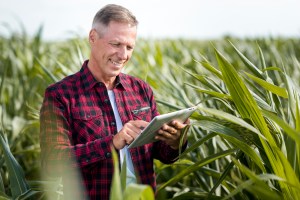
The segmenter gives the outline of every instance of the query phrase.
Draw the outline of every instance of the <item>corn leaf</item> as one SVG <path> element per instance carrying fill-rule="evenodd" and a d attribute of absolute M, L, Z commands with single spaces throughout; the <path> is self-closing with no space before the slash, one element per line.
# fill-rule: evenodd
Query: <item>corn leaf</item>
<path fill-rule="evenodd" d="M 265 136 L 266 140 L 262 139 L 261 140 L 262 145 L 274 172 L 278 176 L 283 178 L 287 180 L 287 182 L 297 185 L 299 184 L 299 180 L 296 178 L 296 174 L 292 171 L 286 172 L 285 169 L 287 164 L 290 169 L 290 165 L 287 159 L 283 162 L 282 152 L 280 150 L 277 146 L 275 141 L 269 130 L 265 120 L 261 112 L 246 86 L 243 82 L 234 68 L 225 58 L 221 53 L 216 50 L 215 52 L 220 67 L 223 75 L 224 81 L 232 97 L 239 112 L 243 118 L 250 119 L 255 126 L 259 129 L 261 133 Z M 288 198 L 292 196 L 296 198 L 300 197 L 300 194 L 297 193 L 295 188 L 289 187 L 286 183 L 280 182 L 279 183 L 285 197 Z"/>
<path fill-rule="evenodd" d="M 264 111 L 262 111 L 264 115 L 265 116 L 277 123 L 286 133 L 288 135 L 292 138 L 293 138 L 295 142 L 299 145 L 300 145 L 300 131 L 298 131 L 289 126 L 286 122 L 276 115 L 267 111 L 262 110 Z"/>
<path fill-rule="evenodd" d="M 209 90 L 206 90 L 194 85 L 187 83 L 186 84 L 194 88 L 196 89 L 194 90 L 201 92 L 201 93 L 205 93 L 213 96 L 216 97 L 223 99 L 226 99 L 231 100 L 231 99 L 230 95 L 224 94 L 222 93 Z"/>
<path fill-rule="evenodd" d="M 216 136 L 218 134 L 214 133 L 209 133 L 211 134 L 208 134 L 201 138 L 190 146 L 183 152 L 181 153 L 179 157 L 180 159 L 187 155 L 189 153 L 198 148 L 199 148 L 200 145 L 212 138 Z"/>
<path fill-rule="evenodd" d="M 268 91 L 269 91 L 275 94 L 284 98 L 288 98 L 288 95 L 286 89 L 272 84 L 262 79 L 256 77 L 251 74 L 250 74 L 246 72 L 244 73 L 248 75 L 247 76 L 260 85 Z"/>
<path fill-rule="evenodd" d="M 260 78 L 264 78 L 263 75 L 262 71 L 259 69 L 247 58 L 235 47 L 233 43 L 229 41 L 230 45 L 231 44 L 235 51 L 239 56 L 248 69 L 258 77 Z M 222 74 L 224 75 L 223 72 Z"/>
<path fill-rule="evenodd" d="M 211 65 L 209 62 L 205 61 L 199 61 L 195 60 L 196 62 L 200 64 L 204 67 L 209 71 L 211 72 L 221 79 L 222 79 L 222 75 L 221 72 Z"/>
<path fill-rule="evenodd" d="M 218 110 L 199 106 L 198 109 L 205 112 L 210 114 L 216 117 L 227 120 L 228 121 L 241 126 L 258 135 L 263 138 L 265 137 L 254 127 L 253 126 L 242 119 L 228 113 Z"/>
<path fill-rule="evenodd" d="M 124 157 L 123 163 L 121 169 L 121 176 L 120 174 L 121 182 L 121 186 L 123 193 L 125 190 L 126 186 L 127 170 L 127 162 L 125 154 Z"/>
<path fill-rule="evenodd" d="M 191 72 L 182 67 L 181 68 L 181 69 L 194 78 L 199 81 L 204 85 L 207 86 L 207 87 L 220 92 L 223 90 L 208 76 L 206 75 L 201 75 L 194 73 Z M 219 71 L 218 73 L 220 73 Z"/>
<path fill-rule="evenodd" d="M 0 191 L 0 200 L 11 200 L 11 198 L 4 193 Z"/>
<path fill-rule="evenodd" d="M 5 190 L 3 181 L 1 173 L 0 174 L 0 193 L 5 193 Z"/>
<path fill-rule="evenodd" d="M 218 133 L 221 137 L 223 137 L 233 144 L 237 147 L 252 159 L 257 166 L 263 171 L 265 171 L 265 169 L 262 163 L 260 158 L 257 154 L 251 147 L 247 142 L 245 142 L 240 134 L 244 134 L 242 133 L 238 133 L 234 130 L 230 128 L 217 123 L 218 122 L 206 121 L 203 120 L 198 122 L 201 127 L 201 128 L 214 132 Z"/>
<path fill-rule="evenodd" d="M 110 195 L 110 199 L 121 200 L 123 200 L 123 196 L 121 182 L 120 177 L 119 166 L 118 155 L 114 149 L 112 147 L 112 155 L 114 166 L 114 172 L 111 186 Z"/>
<path fill-rule="evenodd" d="M 42 69 L 48 76 L 52 81 L 53 82 L 58 82 L 58 78 L 45 66 L 44 66 L 40 60 L 41 59 L 36 58 L 36 59 L 39 63 Z"/>
<path fill-rule="evenodd" d="M 224 151 L 207 157 L 204 159 L 197 162 L 193 165 L 183 170 L 172 178 L 166 182 L 159 186 L 157 190 L 159 191 L 166 187 L 167 186 L 171 185 L 177 182 L 181 179 L 187 175 L 192 173 L 198 170 L 202 167 L 216 160 L 236 152 L 236 149 L 231 149 Z"/>
<path fill-rule="evenodd" d="M 299 103 L 300 93 L 300 89 L 288 75 L 285 75 L 285 82 L 286 82 L 289 99 L 290 108 L 292 117 L 295 119 L 295 120 L 299 118 L 299 114 L 296 113 L 298 112 L 300 107 Z M 299 123 L 294 123 L 296 124 L 296 128 L 300 126 Z"/>
<path fill-rule="evenodd" d="M 272 174 L 269 174 L 255 175 L 252 171 L 241 164 L 234 158 L 233 157 L 233 162 L 234 162 L 236 166 L 238 166 L 241 171 L 248 176 L 249 180 L 242 182 L 239 180 L 237 181 L 241 182 L 235 190 L 231 191 L 231 193 L 223 199 L 227 199 L 231 198 L 238 193 L 244 191 L 242 190 L 247 190 L 251 192 L 257 197 L 263 199 L 278 199 L 278 200 L 282 199 L 282 196 L 277 193 L 276 191 L 272 191 L 269 186 L 265 183 L 265 181 L 272 180 L 277 180 L 282 181 L 283 179 Z"/>
<path fill-rule="evenodd" d="M 3 152 L 9 175 L 10 185 L 12 195 L 13 199 L 25 193 L 29 190 L 29 186 L 25 178 L 24 172 L 23 171 L 21 167 L 12 154 L 9 147 L 4 138 L 4 136 L 2 132 L 0 135 L 0 146 Z"/>
<path fill-rule="evenodd" d="M 126 189 L 124 195 L 124 200 L 154 200 L 155 198 L 154 193 L 151 187 L 152 186 L 146 185 L 130 184 Z"/>

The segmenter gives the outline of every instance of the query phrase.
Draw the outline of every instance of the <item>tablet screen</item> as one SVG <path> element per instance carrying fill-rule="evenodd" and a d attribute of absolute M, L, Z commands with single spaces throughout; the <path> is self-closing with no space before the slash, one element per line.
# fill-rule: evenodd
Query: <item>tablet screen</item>
<path fill-rule="evenodd" d="M 146 144 L 156 141 L 155 137 L 157 133 L 157 131 L 164 125 L 162 124 L 167 124 L 171 122 L 172 120 L 176 120 L 182 123 L 186 121 L 189 117 L 196 109 L 198 107 L 190 107 L 192 108 L 188 108 L 173 112 L 165 114 L 159 115 L 153 118 L 147 127 L 145 127 L 141 133 L 128 147 L 129 148 L 137 147 Z"/>

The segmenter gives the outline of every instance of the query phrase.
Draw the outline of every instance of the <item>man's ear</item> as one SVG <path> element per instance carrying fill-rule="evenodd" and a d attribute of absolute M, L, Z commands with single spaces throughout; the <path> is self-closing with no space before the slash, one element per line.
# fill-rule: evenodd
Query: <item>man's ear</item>
<path fill-rule="evenodd" d="M 97 33 L 95 29 L 91 29 L 89 33 L 89 43 L 92 44 L 96 41 L 97 37 Z"/>

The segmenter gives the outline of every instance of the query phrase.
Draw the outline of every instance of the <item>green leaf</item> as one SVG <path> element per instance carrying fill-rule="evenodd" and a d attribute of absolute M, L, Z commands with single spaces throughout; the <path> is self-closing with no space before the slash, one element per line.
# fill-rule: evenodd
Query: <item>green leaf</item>
<path fill-rule="evenodd" d="M 1 193 L 5 193 L 5 189 L 2 177 L 1 173 L 0 172 L 0 193 L 3 192 Z"/>
<path fill-rule="evenodd" d="M 209 62 L 205 61 L 199 61 L 195 60 L 196 62 L 200 64 L 204 67 L 209 71 L 211 72 L 221 79 L 222 79 L 222 75 L 221 72 L 211 65 Z"/>
<path fill-rule="evenodd" d="M 229 194 L 225 199 L 228 199 L 232 197 L 239 192 L 241 192 L 245 189 L 248 190 L 253 193 L 253 195 L 257 196 L 258 198 L 265 199 L 282 199 L 282 197 L 275 191 L 271 189 L 271 187 L 266 184 L 265 181 L 274 180 L 283 181 L 284 179 L 272 174 L 268 174 L 256 175 L 249 169 L 243 165 L 238 162 L 235 158 L 232 158 L 235 165 L 239 167 L 239 168 L 250 180 L 245 181 L 241 183 L 239 183 L 238 187 Z M 240 180 L 237 181 L 241 182 Z"/>
<path fill-rule="evenodd" d="M 126 189 L 124 195 L 124 200 L 154 200 L 155 198 L 154 193 L 152 187 L 148 185 L 134 184 L 130 184 Z"/>
<path fill-rule="evenodd" d="M 210 114 L 217 117 L 233 123 L 243 127 L 256 134 L 263 138 L 265 137 L 254 127 L 253 126 L 242 119 L 240 118 L 225 112 L 223 112 L 223 111 L 199 106 L 198 109 Z"/>
<path fill-rule="evenodd" d="M 166 182 L 159 186 L 157 190 L 159 191 L 168 186 L 173 184 L 177 182 L 181 179 L 187 175 L 192 173 L 198 170 L 202 167 L 220 158 L 224 157 L 233 153 L 236 152 L 236 149 L 230 149 L 207 157 L 204 159 L 197 162 L 193 165 L 183 170 L 172 178 Z"/>
<path fill-rule="evenodd" d="M 58 78 L 52 73 L 51 72 L 47 67 L 43 65 L 39 58 L 36 58 L 36 59 L 39 63 L 43 70 L 48 76 L 52 81 L 53 82 L 58 82 Z"/>
<path fill-rule="evenodd" d="M 246 72 L 244 73 L 254 81 L 260 85 L 267 90 L 275 94 L 284 98 L 288 98 L 288 95 L 286 89 L 272 84 L 262 79 L 256 77 L 251 74 L 250 74 Z"/>
<path fill-rule="evenodd" d="M 41 191 L 28 190 L 25 194 L 23 194 L 16 198 L 16 200 L 22 200 L 39 199 L 43 192 Z"/>
<path fill-rule="evenodd" d="M 23 170 L 12 154 L 8 145 L 5 140 L 3 136 L 3 132 L 0 135 L 0 146 L 3 152 L 9 175 L 10 185 L 12 195 L 13 199 L 25 193 L 29 190 L 29 187 L 25 178 L 25 176 Z"/>
<path fill-rule="evenodd" d="M 123 193 L 125 190 L 126 186 L 127 170 L 127 162 L 125 154 L 124 157 L 123 163 L 121 169 L 121 186 Z"/>
<path fill-rule="evenodd" d="M 265 171 L 265 169 L 262 163 L 260 158 L 251 146 L 244 141 L 240 134 L 244 134 L 242 133 L 238 133 L 234 130 L 230 128 L 217 123 L 218 122 L 206 121 L 203 120 L 198 122 L 201 127 L 201 128 L 212 131 L 217 133 L 222 137 L 223 137 L 233 144 L 241 150 L 252 159 L 257 166 L 263 171 Z"/>
<path fill-rule="evenodd" d="M 202 199 L 205 200 L 203 199 L 215 200 L 219 200 L 223 199 L 222 197 L 214 195 L 210 195 L 208 198 L 208 193 L 206 192 L 201 192 L 194 191 L 190 192 L 186 192 L 182 194 L 177 195 L 174 197 L 172 197 L 172 200 L 181 200 L 196 199 L 200 199 L 198 200 Z"/>
<path fill-rule="evenodd" d="M 287 134 L 288 135 L 292 138 L 293 138 L 295 142 L 299 145 L 300 145 L 300 132 L 295 129 L 294 129 L 287 124 L 286 122 L 276 115 L 267 111 L 262 110 L 264 111 L 262 111 L 264 115 L 265 116 L 272 120 L 280 126 Z"/>
<path fill-rule="evenodd" d="M 246 86 L 243 82 L 234 68 L 217 50 L 215 50 L 217 59 L 221 69 L 223 75 L 224 81 L 241 116 L 244 118 L 250 119 L 257 129 L 265 136 L 266 140 L 261 138 L 261 142 L 263 147 L 263 150 L 267 157 L 272 167 L 272 169 L 276 175 L 285 179 L 292 184 L 299 185 L 299 180 L 295 178 L 296 174 L 290 169 L 288 174 L 285 169 L 291 167 L 287 159 L 283 157 L 282 153 L 276 143 L 268 128 L 267 124 L 261 112 Z M 292 197 L 296 198 L 300 197 L 295 188 L 289 187 L 285 182 L 278 182 L 283 192 L 283 195 L 287 198 Z"/>
<path fill-rule="evenodd" d="M 198 141 L 194 143 L 183 152 L 179 155 L 179 157 L 180 159 L 185 156 L 189 153 L 198 148 L 199 148 L 199 146 L 208 140 L 216 136 L 218 134 L 214 133 L 213 133 L 206 135 L 198 140 Z"/>
<path fill-rule="evenodd" d="M 221 92 L 222 90 L 209 76 L 203 75 L 199 75 L 191 72 L 183 68 L 182 68 L 186 73 L 190 75 L 194 78 L 200 82 L 204 85 L 211 89 L 216 91 Z"/>
<path fill-rule="evenodd" d="M 299 86 L 295 84 L 293 80 L 287 75 L 285 75 L 285 80 L 287 87 L 287 92 L 288 90 L 290 108 L 291 115 L 295 120 L 294 124 L 296 125 L 296 130 L 300 131 L 300 112 L 299 114 L 300 106 L 299 100 L 300 96 L 300 90 Z"/>
<path fill-rule="evenodd" d="M 233 42 L 232 44 L 229 40 L 229 42 L 232 46 L 241 59 L 248 69 L 258 77 L 260 78 L 264 78 L 263 75 L 262 71 L 259 69 L 245 56 L 233 45 Z M 224 75 L 223 72 L 222 74 Z"/>
<path fill-rule="evenodd" d="M 185 84 L 188 85 L 196 89 L 196 91 L 198 91 L 202 93 L 205 93 L 211 95 L 215 97 L 221 98 L 222 100 L 222 98 L 228 100 L 232 100 L 230 95 L 224 94 L 222 93 L 209 90 L 206 90 L 194 85 L 187 83 Z"/>
<path fill-rule="evenodd" d="M 0 200 L 11 200 L 11 198 L 7 196 L 5 196 L 7 195 L 1 192 L 0 193 Z"/>
<path fill-rule="evenodd" d="M 113 148 L 111 148 L 112 153 L 112 157 L 114 165 L 114 172 L 111 186 L 110 195 L 110 199 L 119 200 L 123 200 L 123 196 L 121 182 L 120 178 L 119 165 L 118 155 L 115 149 Z"/>

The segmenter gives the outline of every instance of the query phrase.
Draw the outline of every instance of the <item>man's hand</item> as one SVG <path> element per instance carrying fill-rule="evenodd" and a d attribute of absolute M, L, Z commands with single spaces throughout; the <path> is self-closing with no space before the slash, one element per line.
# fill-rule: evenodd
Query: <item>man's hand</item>
<path fill-rule="evenodd" d="M 131 144 L 136 137 L 141 133 L 142 129 L 148 125 L 150 123 L 142 120 L 136 120 L 134 121 L 130 121 L 125 124 L 124 125 L 122 129 L 114 136 L 113 140 L 113 144 L 115 148 L 119 150 L 123 148 L 124 148 L 125 145 L 127 145 Z"/>
<path fill-rule="evenodd" d="M 180 141 L 181 130 L 188 124 L 190 123 L 190 121 L 189 119 L 185 121 L 187 122 L 181 123 L 175 120 L 168 124 L 164 124 L 162 128 L 158 131 L 158 135 L 155 138 L 155 139 L 163 141 L 171 147 L 171 148 L 176 150 L 179 149 Z M 184 143 L 187 139 L 187 137 L 185 134 Z"/>

